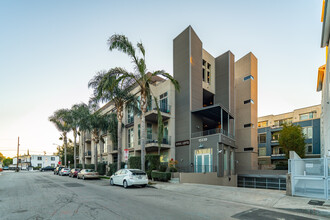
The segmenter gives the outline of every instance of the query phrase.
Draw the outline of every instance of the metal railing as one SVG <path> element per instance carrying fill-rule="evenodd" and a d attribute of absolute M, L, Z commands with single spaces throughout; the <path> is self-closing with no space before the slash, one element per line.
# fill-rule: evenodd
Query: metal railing
<path fill-rule="evenodd" d="M 86 153 L 85 151 L 85 156 L 91 156 L 91 151 L 87 151 Z"/>
<path fill-rule="evenodd" d="M 205 131 L 196 132 L 192 133 L 192 138 L 194 138 L 198 137 L 211 135 L 220 133 L 225 135 L 233 139 L 234 139 L 234 136 L 227 131 L 223 129 L 219 128 L 213 128 L 215 129 L 203 130 Z"/>
<path fill-rule="evenodd" d="M 284 177 L 260 177 L 246 176 L 242 176 L 238 175 L 238 181 L 237 179 L 238 187 L 251 188 L 274 189 L 277 190 L 286 190 L 286 178 Z"/>
<path fill-rule="evenodd" d="M 150 138 L 146 140 L 146 144 L 154 143 L 158 143 L 158 139 L 157 135 L 153 135 L 151 139 Z M 163 137 L 161 144 L 165 144 L 170 145 L 171 143 L 171 136 L 167 136 L 169 137 Z"/>
<path fill-rule="evenodd" d="M 170 114 L 171 112 L 171 107 L 170 105 L 159 102 L 158 101 L 158 106 L 161 112 Z M 152 101 L 150 105 L 147 107 L 147 111 L 156 110 L 157 110 L 157 107 L 154 101 Z"/>
<path fill-rule="evenodd" d="M 209 165 L 193 165 L 191 166 L 180 166 L 176 167 L 178 171 L 178 172 L 193 173 L 202 173 L 213 172 L 217 172 L 217 166 Z"/>

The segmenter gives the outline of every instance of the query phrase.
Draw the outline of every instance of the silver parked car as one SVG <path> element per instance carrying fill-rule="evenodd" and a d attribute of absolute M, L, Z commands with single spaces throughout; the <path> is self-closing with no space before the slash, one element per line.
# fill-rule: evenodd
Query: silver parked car
<path fill-rule="evenodd" d="M 60 176 L 69 175 L 70 171 L 70 169 L 68 168 L 62 168 L 59 172 L 59 174 Z"/>
<path fill-rule="evenodd" d="M 99 173 L 94 171 L 95 170 L 89 169 L 84 169 L 80 171 L 77 175 L 77 179 L 84 179 L 82 180 L 89 179 L 99 179 L 100 177 L 99 178 Z"/>
<path fill-rule="evenodd" d="M 120 185 L 124 186 L 124 188 L 135 185 L 136 186 L 140 186 L 145 187 L 148 183 L 148 178 L 147 174 L 143 171 L 138 169 L 120 169 L 122 170 L 118 170 L 115 174 L 110 177 L 110 185 Z"/>

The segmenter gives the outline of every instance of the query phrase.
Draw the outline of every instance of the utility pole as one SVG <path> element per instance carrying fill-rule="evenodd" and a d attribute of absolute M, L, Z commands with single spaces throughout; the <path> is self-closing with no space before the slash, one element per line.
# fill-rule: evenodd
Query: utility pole
<path fill-rule="evenodd" d="M 19 138 L 18 136 L 18 140 L 17 151 L 17 161 L 16 172 L 20 171 L 18 170 L 19 156 Z"/>

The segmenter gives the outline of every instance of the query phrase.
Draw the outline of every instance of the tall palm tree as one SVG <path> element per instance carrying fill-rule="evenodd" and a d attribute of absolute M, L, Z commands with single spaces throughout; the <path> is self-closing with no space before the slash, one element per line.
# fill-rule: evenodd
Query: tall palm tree
<path fill-rule="evenodd" d="M 136 45 L 138 50 L 142 55 L 142 57 L 138 57 L 136 53 L 136 49 L 128 39 L 125 35 L 118 35 L 116 34 L 111 36 L 108 40 L 109 50 L 111 51 L 115 49 L 124 53 L 128 55 L 132 62 L 134 67 L 134 73 L 127 72 L 124 68 L 115 68 L 116 72 L 118 76 L 117 82 L 120 83 L 126 80 L 135 82 L 133 83 L 139 86 L 141 97 L 140 101 L 141 115 L 141 167 L 144 172 L 145 170 L 145 147 L 146 141 L 145 116 L 147 109 L 148 104 L 152 96 L 150 86 L 152 83 L 152 78 L 156 76 L 161 76 L 166 78 L 170 80 L 174 86 L 176 90 L 180 89 L 179 83 L 169 74 L 163 70 L 159 70 L 149 73 L 148 73 L 146 65 L 145 54 L 145 50 L 143 45 L 141 42 Z"/>
<path fill-rule="evenodd" d="M 71 121 L 71 115 L 70 110 L 66 109 L 60 109 L 56 111 L 55 111 L 53 115 L 49 117 L 49 121 L 53 122 L 55 126 L 61 133 L 62 139 L 63 137 L 64 147 L 64 166 L 67 166 L 67 133 L 70 132 L 71 128 L 69 125 L 70 125 Z"/>
<path fill-rule="evenodd" d="M 70 126 L 73 132 L 74 140 L 74 168 L 76 168 L 76 141 L 77 135 L 79 135 L 84 132 L 81 131 L 86 131 L 88 127 L 87 123 L 87 119 L 89 111 L 89 110 L 88 106 L 84 103 L 80 103 L 80 104 L 74 104 L 70 110 L 71 116 L 71 121 L 69 126 Z M 82 143 L 83 147 L 83 153 L 85 150 L 85 144 L 83 139 Z M 85 164 L 84 157 L 84 152 L 83 154 L 83 169 Z"/>
<path fill-rule="evenodd" d="M 127 83 L 117 83 L 117 69 L 112 69 L 108 72 L 104 71 L 101 71 L 95 75 L 93 79 L 89 81 L 88 87 L 94 89 L 93 96 L 91 100 L 96 103 L 101 102 L 107 102 L 111 101 L 114 105 L 116 110 L 117 120 L 118 125 L 117 128 L 118 160 L 117 169 L 121 169 L 122 149 L 122 126 L 123 112 L 125 107 L 137 111 L 137 97 L 130 93 L 130 84 L 126 82 Z"/>

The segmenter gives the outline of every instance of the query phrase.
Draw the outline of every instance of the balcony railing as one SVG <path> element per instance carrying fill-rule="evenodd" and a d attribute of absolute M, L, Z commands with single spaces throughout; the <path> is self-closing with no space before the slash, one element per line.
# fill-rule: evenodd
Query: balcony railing
<path fill-rule="evenodd" d="M 133 143 L 128 143 L 128 149 L 133 148 L 134 147 L 134 143 L 132 142 Z"/>
<path fill-rule="evenodd" d="M 203 131 L 197 132 L 192 133 L 192 138 L 194 138 L 198 137 L 211 135 L 220 133 L 225 135 L 233 139 L 234 139 L 234 136 L 227 131 L 220 128 L 214 128 L 216 129 L 211 129 Z"/>
<path fill-rule="evenodd" d="M 171 113 L 171 106 L 166 104 L 164 104 L 160 102 L 158 102 L 158 106 L 161 112 L 169 114 Z M 154 101 L 150 103 L 152 104 L 147 107 L 147 111 L 156 110 L 157 110 L 157 106 L 156 106 Z"/>
<path fill-rule="evenodd" d="M 86 153 L 85 151 L 85 156 L 91 156 L 91 151 L 87 151 Z"/>
<path fill-rule="evenodd" d="M 151 138 L 147 138 L 146 143 L 147 144 L 154 143 L 158 143 L 158 139 L 157 135 L 153 135 L 153 137 Z M 171 136 L 167 136 L 169 137 L 163 137 L 161 144 L 163 144 L 170 145 L 171 143 Z"/>

